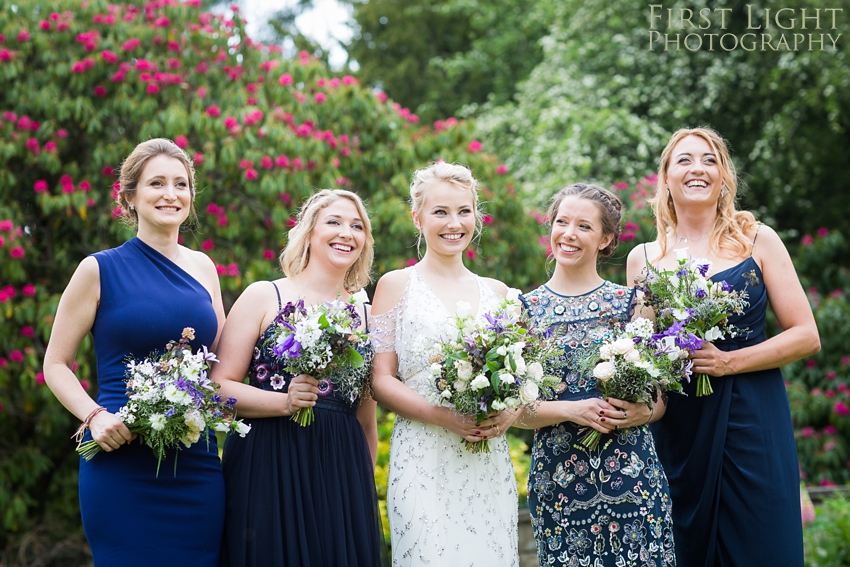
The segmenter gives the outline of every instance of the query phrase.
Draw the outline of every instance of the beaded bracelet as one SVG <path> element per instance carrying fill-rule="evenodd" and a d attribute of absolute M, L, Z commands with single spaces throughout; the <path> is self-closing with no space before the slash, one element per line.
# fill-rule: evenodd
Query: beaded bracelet
<path fill-rule="evenodd" d="M 89 414 L 81 424 L 74 434 L 70 437 L 76 440 L 79 446 L 82 442 L 85 432 L 90 426 L 92 419 L 99 413 L 106 410 L 106 408 L 102 406 L 98 406 Z"/>

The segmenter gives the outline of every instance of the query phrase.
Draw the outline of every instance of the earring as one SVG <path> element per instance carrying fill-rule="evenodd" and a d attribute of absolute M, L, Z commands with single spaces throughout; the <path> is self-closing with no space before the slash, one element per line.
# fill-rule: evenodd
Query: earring
<path fill-rule="evenodd" d="M 131 211 L 134 211 L 135 209 L 133 204 L 129 204 L 131 205 L 129 207 Z"/>
<path fill-rule="evenodd" d="M 669 188 L 667 188 L 666 193 L 667 197 L 671 196 L 670 195 L 670 191 Z"/>
<path fill-rule="evenodd" d="M 724 197 L 725 193 L 725 186 L 721 189 L 720 196 L 720 197 Z"/>

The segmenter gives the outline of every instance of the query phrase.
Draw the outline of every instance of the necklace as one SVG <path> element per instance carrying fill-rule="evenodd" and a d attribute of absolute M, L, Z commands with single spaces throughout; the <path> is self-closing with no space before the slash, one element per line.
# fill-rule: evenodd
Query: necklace
<path fill-rule="evenodd" d="M 711 234 L 707 233 L 702 236 L 697 238 L 691 237 L 678 237 L 678 234 L 677 237 L 677 244 L 679 243 L 696 242 L 704 240 Z"/>

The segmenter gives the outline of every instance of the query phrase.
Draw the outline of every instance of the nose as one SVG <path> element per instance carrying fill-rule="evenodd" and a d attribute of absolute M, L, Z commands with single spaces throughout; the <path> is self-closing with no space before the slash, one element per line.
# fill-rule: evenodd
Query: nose
<path fill-rule="evenodd" d="M 459 220 L 459 216 L 456 214 L 452 214 L 450 215 L 449 216 L 449 224 L 448 222 L 449 227 L 457 227 L 461 226 L 461 224 Z"/>
<path fill-rule="evenodd" d="M 348 223 L 340 223 L 339 233 L 339 237 L 344 238 L 350 238 L 351 234 L 351 229 Z"/>
<path fill-rule="evenodd" d="M 176 190 L 174 184 L 171 182 L 167 182 L 165 185 L 165 190 L 163 196 L 167 200 L 172 201 L 176 200 Z"/>

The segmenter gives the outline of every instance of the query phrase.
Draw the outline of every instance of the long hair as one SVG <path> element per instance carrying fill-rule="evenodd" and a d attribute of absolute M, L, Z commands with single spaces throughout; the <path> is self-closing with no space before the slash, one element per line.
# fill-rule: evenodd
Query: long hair
<path fill-rule="evenodd" d="M 718 165 L 725 188 L 721 193 L 717 203 L 717 217 L 710 233 L 709 250 L 717 255 L 726 252 L 731 256 L 749 256 L 752 252 L 752 240 L 746 235 L 758 224 L 753 214 L 748 211 L 737 211 L 735 206 L 738 184 L 738 175 L 730 156 L 727 144 L 718 133 L 708 127 L 700 127 L 689 129 L 681 129 L 675 132 L 661 154 L 657 178 L 656 191 L 651 203 L 656 219 L 657 237 L 661 250 L 659 258 L 667 253 L 667 233 L 676 229 L 678 222 L 672 198 L 667 191 L 667 176 L 674 146 L 687 136 L 697 136 L 706 141 L 718 159 Z"/>
<path fill-rule="evenodd" d="M 289 231 L 287 244 L 279 257 L 281 268 L 288 278 L 304 271 L 310 260 L 309 241 L 320 211 L 339 199 L 347 199 L 353 203 L 364 225 L 365 244 L 360 256 L 345 274 L 344 285 L 349 292 L 356 291 L 367 285 L 371 279 L 371 269 L 374 258 L 374 241 L 371 224 L 365 206 L 358 195 L 350 191 L 338 189 L 323 189 L 312 195 L 301 208 L 296 219 L 296 225 Z"/>

